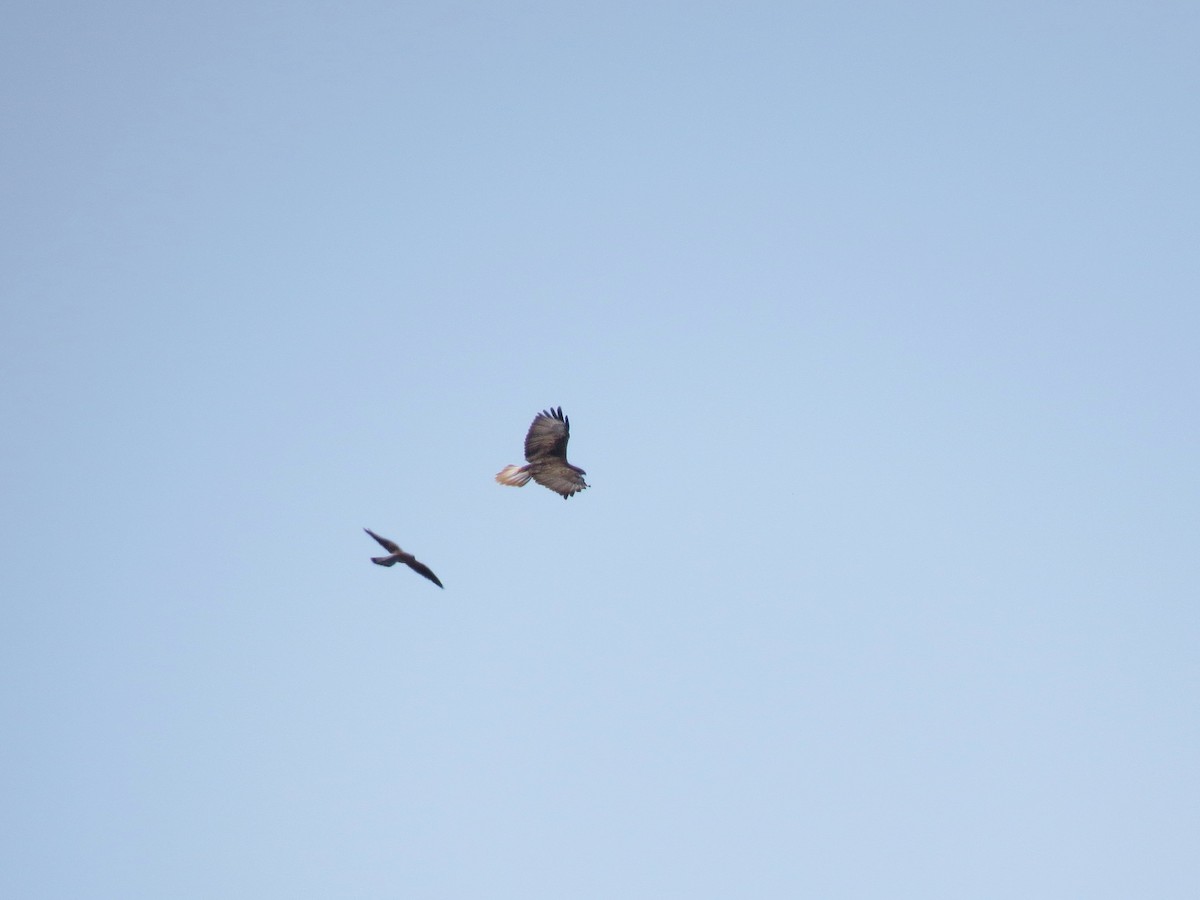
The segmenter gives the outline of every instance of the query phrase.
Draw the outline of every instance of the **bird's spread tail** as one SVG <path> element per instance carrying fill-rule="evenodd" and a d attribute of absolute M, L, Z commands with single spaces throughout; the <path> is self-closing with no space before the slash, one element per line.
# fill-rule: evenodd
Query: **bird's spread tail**
<path fill-rule="evenodd" d="M 397 562 L 397 558 L 394 556 L 388 556 L 386 557 L 372 557 L 371 560 L 375 564 L 383 566 L 392 566 Z"/>
<path fill-rule="evenodd" d="M 531 478 L 530 466 L 524 466 L 508 465 L 495 475 L 495 480 L 500 483 L 505 485 L 521 487 L 528 483 Z"/>

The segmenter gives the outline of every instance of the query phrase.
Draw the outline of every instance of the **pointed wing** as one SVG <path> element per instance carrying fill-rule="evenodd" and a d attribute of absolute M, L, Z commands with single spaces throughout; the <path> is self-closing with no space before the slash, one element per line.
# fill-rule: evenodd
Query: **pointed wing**
<path fill-rule="evenodd" d="M 373 538 L 390 553 L 396 554 L 402 552 L 400 547 L 394 542 L 386 538 L 380 536 L 368 529 L 363 530 Z"/>
<path fill-rule="evenodd" d="M 557 457 L 565 460 L 567 443 L 569 439 L 569 421 L 559 408 L 544 411 L 536 416 L 529 429 L 525 441 L 525 456 L 527 461 L 532 462 L 550 457 Z"/>
<path fill-rule="evenodd" d="M 434 583 L 440 588 L 444 587 L 442 583 L 429 567 L 414 558 L 410 557 L 404 562 L 414 571 L 428 579 Z"/>
<path fill-rule="evenodd" d="M 532 473 L 534 480 L 566 498 L 589 487 L 584 478 L 584 472 L 568 464 L 563 460 L 551 459 L 541 464 L 533 467 Z"/>

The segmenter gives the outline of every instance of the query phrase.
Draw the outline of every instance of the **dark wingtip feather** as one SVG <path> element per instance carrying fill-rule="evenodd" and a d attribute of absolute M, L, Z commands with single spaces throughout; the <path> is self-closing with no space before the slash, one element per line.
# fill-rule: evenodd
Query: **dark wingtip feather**
<path fill-rule="evenodd" d="M 428 566 L 414 559 L 406 563 L 411 569 L 437 585 L 440 588 L 444 588 L 443 584 Z"/>

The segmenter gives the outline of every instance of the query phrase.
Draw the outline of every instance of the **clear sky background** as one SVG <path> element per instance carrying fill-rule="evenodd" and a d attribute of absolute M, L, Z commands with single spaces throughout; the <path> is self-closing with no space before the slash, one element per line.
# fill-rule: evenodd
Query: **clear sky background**
<path fill-rule="evenodd" d="M 0 895 L 17 898 L 752 897 L 877 898 L 1194 898 L 1200 895 L 1200 497 L 1197 353 L 1200 330 L 1200 9 L 1194 3 L 603 3 L 17 3 L 0 28 L 2 603 L 0 627 Z M 495 485 L 537 411 L 555 404 L 572 417 L 571 457 L 593 487 L 566 502 L 543 488 Z M 364 525 L 393 538 L 440 574 L 444 592 L 404 568 L 376 568 Z"/>

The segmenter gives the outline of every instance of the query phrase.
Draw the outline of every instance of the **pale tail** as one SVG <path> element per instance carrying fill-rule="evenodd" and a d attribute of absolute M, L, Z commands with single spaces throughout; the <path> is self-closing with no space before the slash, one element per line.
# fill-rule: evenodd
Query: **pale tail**
<path fill-rule="evenodd" d="M 528 466 L 522 466 L 508 465 L 495 475 L 495 480 L 501 484 L 520 487 L 528 483 L 531 478 L 531 473 Z"/>

